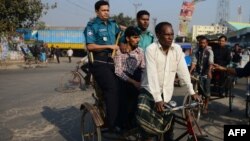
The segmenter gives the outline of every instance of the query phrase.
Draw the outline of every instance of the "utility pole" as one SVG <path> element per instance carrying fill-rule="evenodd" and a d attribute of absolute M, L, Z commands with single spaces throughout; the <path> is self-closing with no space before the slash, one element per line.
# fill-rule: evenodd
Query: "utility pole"
<path fill-rule="evenodd" d="M 154 31 L 155 25 L 156 27 L 157 19 L 155 16 L 153 19 L 153 30 L 151 31 Z M 155 33 L 154 35 L 156 37 Z M 156 32 L 154 32 L 152 32 L 154 33 Z"/>
<path fill-rule="evenodd" d="M 138 7 L 142 6 L 142 4 L 140 3 L 133 3 L 133 4 L 135 8 L 135 18 L 137 13 Z"/>
<path fill-rule="evenodd" d="M 153 19 L 153 26 L 155 27 L 156 26 L 157 18 L 155 16 Z"/>
<path fill-rule="evenodd" d="M 249 12 L 249 16 L 248 19 L 249 17 L 248 21 L 250 24 L 250 10 Z"/>
<path fill-rule="evenodd" d="M 241 4 L 239 7 L 238 5 L 237 14 L 238 14 L 237 21 L 240 22 L 241 22 L 242 14 L 242 9 Z"/>
<path fill-rule="evenodd" d="M 222 24 L 226 21 L 229 21 L 230 15 L 230 0 L 218 0 L 217 6 L 216 21 L 218 24 Z"/>

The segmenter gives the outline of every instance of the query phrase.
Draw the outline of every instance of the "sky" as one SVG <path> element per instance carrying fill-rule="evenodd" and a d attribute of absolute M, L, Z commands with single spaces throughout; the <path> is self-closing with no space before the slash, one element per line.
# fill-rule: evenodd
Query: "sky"
<path fill-rule="evenodd" d="M 153 31 L 153 18 L 157 18 L 157 23 L 164 21 L 168 21 L 173 25 L 175 33 L 177 33 L 179 25 L 179 15 L 181 7 L 183 0 L 109 0 L 110 6 L 110 15 L 116 15 L 123 12 L 125 16 L 135 17 L 136 10 L 135 5 L 139 5 L 137 7 L 137 11 L 142 10 L 146 10 L 150 12 L 151 16 L 150 15 L 151 20 L 149 30 Z M 43 16 L 40 20 L 45 22 L 48 26 L 78 26 L 83 27 L 86 25 L 90 18 L 97 16 L 94 11 L 94 5 L 97 0 L 42 0 L 42 2 L 46 2 L 50 3 L 57 2 L 57 8 L 49 10 L 47 14 Z M 195 8 L 192 19 L 189 24 L 189 28 L 191 29 L 192 25 L 210 25 L 216 22 L 216 18 L 217 6 L 218 0 L 206 0 L 201 2 L 196 3 Z M 230 13 L 229 21 L 237 21 L 237 10 L 240 5 L 242 8 L 241 22 L 249 23 L 250 17 L 250 0 L 230 0 Z M 185 0 L 190 1 L 192 0 Z"/>

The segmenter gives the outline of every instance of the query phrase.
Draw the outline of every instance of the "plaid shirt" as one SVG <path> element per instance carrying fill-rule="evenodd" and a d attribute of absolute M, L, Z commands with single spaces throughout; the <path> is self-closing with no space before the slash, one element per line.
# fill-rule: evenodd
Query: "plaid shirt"
<path fill-rule="evenodd" d="M 128 53 L 123 53 L 119 50 L 118 49 L 117 54 L 114 59 L 115 67 L 115 74 L 122 79 L 126 81 L 127 81 L 129 77 L 126 73 L 133 75 L 134 71 L 138 68 L 144 69 L 145 67 L 144 53 L 142 49 L 138 47 L 137 48 Z M 132 66 L 128 66 L 132 63 L 128 63 L 128 61 L 127 61 L 129 57 L 136 59 L 136 63 Z"/>

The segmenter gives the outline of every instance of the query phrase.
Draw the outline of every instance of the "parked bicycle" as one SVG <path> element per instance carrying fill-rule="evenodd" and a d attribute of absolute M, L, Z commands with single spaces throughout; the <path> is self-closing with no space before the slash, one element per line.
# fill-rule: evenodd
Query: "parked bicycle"
<path fill-rule="evenodd" d="M 60 79 L 59 88 L 58 86 L 57 91 L 63 92 L 65 93 L 69 93 L 85 89 L 86 88 L 85 81 L 85 74 L 82 74 L 80 71 L 80 66 L 79 64 L 74 68 L 76 69 L 69 72 L 64 73 Z"/>

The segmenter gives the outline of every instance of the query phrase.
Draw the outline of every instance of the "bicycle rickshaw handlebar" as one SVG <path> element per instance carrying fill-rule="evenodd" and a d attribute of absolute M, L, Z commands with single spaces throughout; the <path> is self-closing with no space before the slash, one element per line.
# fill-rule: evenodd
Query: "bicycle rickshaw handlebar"
<path fill-rule="evenodd" d="M 176 102 L 174 101 L 170 101 L 170 102 L 165 104 L 164 106 L 165 108 L 165 112 L 173 112 L 178 110 L 187 109 L 191 109 L 204 104 L 202 103 L 204 102 L 192 102 L 192 103 L 180 106 L 177 106 L 176 108 Z"/>

